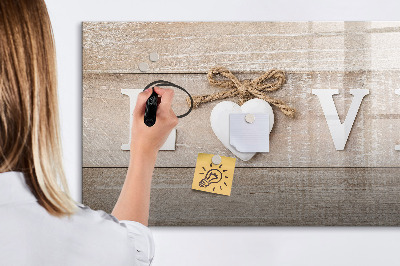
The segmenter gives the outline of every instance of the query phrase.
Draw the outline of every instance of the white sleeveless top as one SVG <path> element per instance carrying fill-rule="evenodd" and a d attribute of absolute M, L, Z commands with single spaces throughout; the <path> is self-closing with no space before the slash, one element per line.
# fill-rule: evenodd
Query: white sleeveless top
<path fill-rule="evenodd" d="M 0 265 L 141 265 L 150 265 L 154 255 L 154 241 L 150 229 L 141 223 L 133 221 L 119 220 L 110 214 L 100 211 L 93 210 L 86 206 L 78 204 L 79 208 L 73 216 L 60 218 L 51 215 L 39 204 L 27 185 L 22 172 L 12 171 L 0 174 Z"/>

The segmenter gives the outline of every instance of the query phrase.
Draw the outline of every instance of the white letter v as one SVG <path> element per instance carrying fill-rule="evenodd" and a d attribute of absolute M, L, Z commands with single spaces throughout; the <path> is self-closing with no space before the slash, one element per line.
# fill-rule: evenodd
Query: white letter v
<path fill-rule="evenodd" d="M 369 89 L 350 89 L 350 94 L 354 95 L 352 102 L 345 120 L 343 124 L 340 121 L 335 104 L 333 100 L 333 95 L 339 94 L 338 89 L 313 89 L 311 94 L 317 95 L 319 99 L 331 134 L 336 150 L 344 150 L 347 140 L 358 112 L 359 108 L 364 97 L 369 94 Z"/>

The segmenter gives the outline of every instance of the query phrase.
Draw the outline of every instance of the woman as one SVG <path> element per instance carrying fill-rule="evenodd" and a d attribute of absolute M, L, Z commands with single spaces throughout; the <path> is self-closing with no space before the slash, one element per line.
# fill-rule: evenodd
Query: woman
<path fill-rule="evenodd" d="M 0 0 L 0 265 L 150 265 L 154 255 L 154 242 L 148 224 L 151 179 L 157 154 L 170 132 L 177 124 L 178 119 L 171 108 L 174 90 L 155 88 L 161 99 L 157 113 L 157 122 L 151 129 L 144 124 L 143 119 L 146 99 L 150 96 L 151 90 L 140 93 L 133 116 L 132 136 L 130 160 L 126 178 L 119 198 L 111 215 L 101 211 L 95 211 L 73 201 L 69 195 L 68 187 L 62 165 L 62 154 L 59 129 L 55 51 L 51 25 L 44 0 Z"/>

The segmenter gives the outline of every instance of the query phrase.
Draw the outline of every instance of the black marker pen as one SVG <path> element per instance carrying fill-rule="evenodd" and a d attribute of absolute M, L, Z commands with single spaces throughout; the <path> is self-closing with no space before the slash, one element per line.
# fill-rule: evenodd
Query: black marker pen
<path fill-rule="evenodd" d="M 155 124 L 156 120 L 156 115 L 158 104 L 158 94 L 154 91 L 154 87 L 152 87 L 152 93 L 147 100 L 146 103 L 144 118 L 144 123 L 149 127 L 153 126 Z"/>

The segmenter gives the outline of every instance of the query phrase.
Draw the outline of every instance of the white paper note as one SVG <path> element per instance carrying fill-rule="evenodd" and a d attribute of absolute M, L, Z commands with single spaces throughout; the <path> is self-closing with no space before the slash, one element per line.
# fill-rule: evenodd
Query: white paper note
<path fill-rule="evenodd" d="M 264 113 L 254 113 L 254 122 L 250 123 L 246 122 L 245 116 L 246 118 L 247 113 L 231 113 L 229 116 L 229 126 L 230 134 L 229 136 L 230 144 L 235 147 L 238 151 L 243 152 L 269 152 L 269 115 Z"/>

